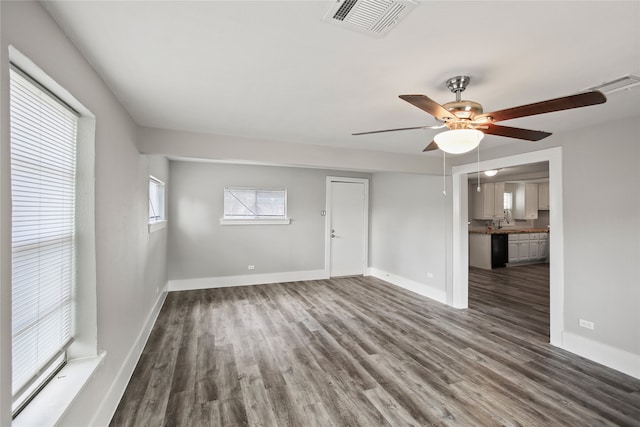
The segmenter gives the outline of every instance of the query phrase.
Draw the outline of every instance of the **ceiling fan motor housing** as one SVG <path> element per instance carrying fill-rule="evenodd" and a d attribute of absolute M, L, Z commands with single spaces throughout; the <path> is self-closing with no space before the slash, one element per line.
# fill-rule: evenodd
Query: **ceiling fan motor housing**
<path fill-rule="evenodd" d="M 461 100 L 461 92 L 463 92 L 471 80 L 471 76 L 461 76 L 450 77 L 445 83 L 449 90 L 456 95 L 456 101 L 443 104 L 444 108 L 452 113 L 459 119 L 463 119 L 472 120 L 474 116 L 482 114 L 483 110 L 481 104 L 471 101 Z"/>
<path fill-rule="evenodd" d="M 457 76 L 449 79 L 445 83 L 449 90 L 457 95 L 458 101 L 461 92 L 464 91 L 471 80 L 471 76 Z"/>
<path fill-rule="evenodd" d="M 450 112 L 460 119 L 467 119 L 471 120 L 474 117 L 483 113 L 482 105 L 476 102 L 472 101 L 461 100 L 459 101 L 455 101 L 443 104 L 443 107 Z"/>

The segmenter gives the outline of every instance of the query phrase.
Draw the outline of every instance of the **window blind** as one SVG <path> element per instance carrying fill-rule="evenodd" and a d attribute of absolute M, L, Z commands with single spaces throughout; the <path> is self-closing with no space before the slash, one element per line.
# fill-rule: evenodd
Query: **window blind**
<path fill-rule="evenodd" d="M 282 219 L 286 218 L 286 190 L 274 189 L 233 188 L 224 188 L 224 219 L 262 219 L 277 218 Z"/>
<path fill-rule="evenodd" d="M 72 340 L 72 288 L 75 278 L 75 204 L 77 115 L 19 71 L 12 68 L 10 72 L 10 108 L 12 236 L 12 391 L 14 402 L 23 398 L 24 390 L 31 389 L 36 381 L 65 350 Z"/>

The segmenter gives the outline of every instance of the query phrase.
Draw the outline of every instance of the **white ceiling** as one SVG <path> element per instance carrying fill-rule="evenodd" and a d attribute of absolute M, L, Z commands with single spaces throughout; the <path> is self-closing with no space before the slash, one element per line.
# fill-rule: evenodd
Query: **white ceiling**
<path fill-rule="evenodd" d="M 321 22 L 332 1 L 56 1 L 43 3 L 139 125 L 299 143 L 318 144 L 405 153 L 420 153 L 437 131 L 410 131 L 351 137 L 352 132 L 435 124 L 430 115 L 399 99 L 398 94 L 424 94 L 443 104 L 455 98 L 442 83 L 449 77 L 468 73 L 473 81 L 462 97 L 482 103 L 486 112 L 572 94 L 578 91 L 627 74 L 640 75 L 640 1 L 599 1 L 529 1 L 423 1 L 383 39 L 377 39 Z M 607 104 L 503 122 L 507 125 L 558 132 L 591 123 L 640 115 L 640 88 L 609 95 Z M 488 135 L 482 143 L 493 146 L 525 142 Z"/>

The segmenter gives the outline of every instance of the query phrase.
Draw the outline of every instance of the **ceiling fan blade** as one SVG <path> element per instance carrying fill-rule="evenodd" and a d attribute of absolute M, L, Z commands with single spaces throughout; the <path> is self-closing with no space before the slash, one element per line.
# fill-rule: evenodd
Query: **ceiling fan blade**
<path fill-rule="evenodd" d="M 352 133 L 353 136 L 370 134 L 381 133 L 389 132 L 402 131 L 408 130 L 429 129 L 438 129 L 443 127 L 446 125 L 439 125 L 435 126 L 423 126 L 413 127 L 399 128 L 382 130 L 370 131 L 366 132 Z"/>
<path fill-rule="evenodd" d="M 600 104 L 606 102 L 606 96 L 598 91 L 591 91 L 573 95 L 549 100 L 482 114 L 474 118 L 474 122 L 486 117 L 492 122 L 496 122 L 523 117 L 570 109 Z"/>
<path fill-rule="evenodd" d="M 532 141 L 538 141 L 551 135 L 552 133 L 548 132 L 511 127 L 492 124 L 487 124 L 485 130 L 485 125 L 477 128 L 486 134 L 488 134 Z"/>
<path fill-rule="evenodd" d="M 436 142 L 434 141 L 432 141 L 424 150 L 423 148 L 423 152 L 431 151 L 436 150 L 439 148 Z"/>
<path fill-rule="evenodd" d="M 432 100 L 424 95 L 400 95 L 399 97 L 404 100 L 419 108 L 435 117 L 440 120 L 451 119 L 456 119 L 456 116 L 447 110 L 441 105 Z"/>

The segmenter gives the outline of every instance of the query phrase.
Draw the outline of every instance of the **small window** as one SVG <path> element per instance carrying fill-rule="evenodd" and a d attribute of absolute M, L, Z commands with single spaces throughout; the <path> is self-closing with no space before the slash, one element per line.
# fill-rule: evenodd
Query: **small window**
<path fill-rule="evenodd" d="M 275 221 L 269 223 L 289 223 L 287 216 L 287 191 L 283 189 L 232 188 L 224 188 L 224 216 L 220 223 L 232 224 L 234 220 L 241 220 L 237 223 L 267 223 L 264 221 Z"/>
<path fill-rule="evenodd" d="M 504 194 L 503 205 L 503 209 L 506 210 L 511 210 L 512 208 L 512 197 L 513 193 L 511 192 L 505 192 Z"/>
<path fill-rule="evenodd" d="M 151 175 L 149 178 L 149 223 L 151 224 L 166 220 L 165 209 L 165 183 L 152 176 Z"/>

